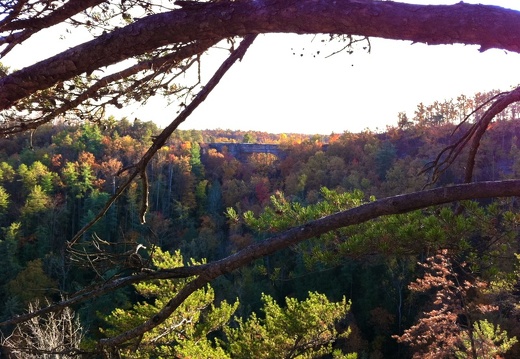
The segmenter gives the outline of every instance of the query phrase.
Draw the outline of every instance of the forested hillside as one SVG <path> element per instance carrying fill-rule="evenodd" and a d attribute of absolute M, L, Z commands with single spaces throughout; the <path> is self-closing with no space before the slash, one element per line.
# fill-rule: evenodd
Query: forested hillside
<path fill-rule="evenodd" d="M 67 244 L 76 233 L 97 215 L 160 131 L 152 122 L 109 118 L 97 123 L 78 124 L 56 121 L 25 134 L 0 139 L 0 272 L 0 314 L 3 321 L 50 300 L 58 300 L 101 279 L 153 268 L 166 268 L 221 259 L 286 228 L 383 197 L 416 191 L 427 185 L 436 187 L 464 181 L 464 152 L 433 181 L 430 165 L 441 151 L 459 138 L 478 114 L 469 115 L 471 110 L 494 93 L 418 106 L 413 118 L 400 113 L 397 125 L 381 133 L 370 132 L 310 136 L 222 130 L 176 131 L 147 167 L 147 188 L 135 181 L 99 221 L 85 233 L 71 252 Z M 467 202 L 385 217 L 360 225 L 341 229 L 284 250 L 214 281 L 211 286 L 196 292 L 178 314 L 122 351 L 123 357 L 308 358 L 392 358 L 421 357 L 437 349 L 446 351 L 434 357 L 498 357 L 514 358 L 520 356 L 520 346 L 515 343 L 520 334 L 518 251 L 518 204 L 515 198 L 491 201 Z M 139 283 L 75 306 L 79 322 L 69 321 L 70 328 L 82 328 L 78 349 L 88 351 L 100 337 L 116 335 L 160 309 L 186 280 Z M 478 156 L 474 179 L 481 181 L 520 177 L 520 121 L 516 107 L 512 107 L 487 130 Z M 44 349 L 33 339 L 39 324 L 2 327 L 4 353 L 17 354 L 16 346 Z M 224 145 L 216 149 L 215 144 L 257 143 L 278 145 L 280 155 L 258 152 L 235 157 Z M 149 193 L 145 224 L 141 223 L 143 190 Z"/>

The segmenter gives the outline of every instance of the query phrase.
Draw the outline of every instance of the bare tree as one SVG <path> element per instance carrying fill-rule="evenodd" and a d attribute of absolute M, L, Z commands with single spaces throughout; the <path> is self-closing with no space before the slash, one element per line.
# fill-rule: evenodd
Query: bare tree
<path fill-rule="evenodd" d="M 40 317 L 34 317 L 27 321 L 17 325 L 14 331 L 6 338 L 2 340 L 1 345 L 8 358 L 33 359 L 39 358 L 50 359 L 60 359 L 75 358 L 81 352 L 79 348 L 83 335 L 81 326 L 73 311 L 69 308 L 65 308 L 56 312 L 51 312 L 44 316 Z M 39 309 L 39 303 L 29 304 L 28 311 L 33 312 Z"/>

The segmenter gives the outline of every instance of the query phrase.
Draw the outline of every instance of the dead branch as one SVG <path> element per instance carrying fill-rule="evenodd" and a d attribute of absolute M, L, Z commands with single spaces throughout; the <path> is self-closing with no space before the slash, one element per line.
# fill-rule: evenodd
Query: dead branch
<path fill-rule="evenodd" d="M 146 171 L 146 167 L 143 167 L 140 173 L 141 177 L 142 186 L 142 190 L 141 205 L 139 215 L 141 224 L 145 224 L 146 222 L 146 214 L 148 210 L 149 206 L 149 184 L 147 175 Z"/>

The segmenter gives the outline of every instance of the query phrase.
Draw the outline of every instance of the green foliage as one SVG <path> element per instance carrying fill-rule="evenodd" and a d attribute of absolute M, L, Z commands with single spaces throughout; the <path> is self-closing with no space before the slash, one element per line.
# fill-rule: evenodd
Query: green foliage
<path fill-rule="evenodd" d="M 17 276 L 7 284 L 7 290 L 10 296 L 18 299 L 22 303 L 22 307 L 26 307 L 29 302 L 45 302 L 48 295 L 50 295 L 56 287 L 56 283 L 43 271 L 43 264 L 41 259 L 37 259 L 27 263 L 27 267 L 20 272 L 19 272 Z"/>
<path fill-rule="evenodd" d="M 10 164 L 6 162 L 0 162 L 0 182 L 8 181 L 12 181 L 14 178 L 16 172 Z"/>
<path fill-rule="evenodd" d="M 509 351 L 519 340 L 515 337 L 509 338 L 507 332 L 501 329 L 499 325 L 495 325 L 486 319 L 475 322 L 473 325 L 473 329 L 470 333 L 469 331 L 463 332 L 462 343 L 463 349 L 455 352 L 457 359 L 476 359 L 497 358 Z M 476 354 L 476 358 L 473 354 L 472 349 L 472 341 L 475 348 Z M 471 341 L 469 337 L 471 334 L 473 340 Z"/>
<path fill-rule="evenodd" d="M 10 195 L 9 194 L 5 189 L 4 187 L 0 186 L 0 214 L 4 213 L 7 209 L 9 205 L 9 199 Z"/>
<path fill-rule="evenodd" d="M 96 155 L 99 155 L 103 149 L 102 141 L 102 135 L 99 126 L 95 124 L 85 123 L 81 128 L 79 132 L 80 134 L 79 138 L 75 145 L 79 151 L 87 151 Z"/>
<path fill-rule="evenodd" d="M 32 216 L 45 212 L 50 204 L 51 200 L 48 194 L 43 190 L 41 186 L 35 185 L 30 192 L 28 196 L 25 204 L 22 210 L 22 215 L 27 216 Z"/>
<path fill-rule="evenodd" d="M 226 327 L 224 330 L 229 341 L 229 350 L 231 357 L 239 359 L 257 358 L 262 359 L 273 358 L 315 358 L 331 353 L 333 343 L 340 338 L 346 338 L 349 334 L 348 330 L 337 331 L 336 326 L 346 316 L 350 309 L 350 305 L 344 297 L 342 301 L 336 303 L 330 302 L 324 294 L 310 292 L 308 300 L 300 301 L 294 298 L 286 298 L 286 308 L 280 307 L 271 296 L 262 295 L 263 306 L 262 310 L 264 318 L 260 318 L 254 313 L 245 321 L 238 319 L 238 328 Z M 336 350 L 336 355 L 340 354 Z"/>
<path fill-rule="evenodd" d="M 0 241 L 0 252 L 3 254 L 0 257 L 0 285 L 3 286 L 15 277 L 19 273 L 22 268 L 19 261 L 18 246 L 18 240 L 21 223 L 16 221 L 6 228 L 2 228 L 4 239 Z M 4 292 L 0 294 L 0 300 L 5 300 L 8 295 Z M 5 313 L 4 309 L 2 309 L 2 313 Z"/>
<path fill-rule="evenodd" d="M 258 232 L 278 232 L 336 212 L 356 207 L 364 203 L 364 195 L 362 191 L 347 192 L 341 193 L 322 187 L 320 193 L 323 200 L 314 205 L 304 206 L 298 202 L 289 202 L 282 193 L 278 192 L 270 197 L 271 202 L 269 206 L 265 207 L 262 213 L 257 218 L 252 211 L 248 211 L 243 214 L 244 223 Z"/>
<path fill-rule="evenodd" d="M 208 357 L 224 358 L 222 350 L 219 346 L 208 339 L 208 335 L 218 330 L 227 323 L 238 306 L 238 301 L 232 305 L 223 300 L 218 306 L 214 306 L 214 290 L 210 287 L 195 291 L 164 323 L 147 333 L 135 343 L 137 350 L 128 349 L 121 352 L 122 357 L 127 358 L 179 357 Z M 109 329 L 99 329 L 102 333 L 108 336 L 112 336 L 134 327 L 152 316 L 165 306 L 170 299 L 187 283 L 190 279 L 181 279 L 177 280 L 160 280 L 147 283 L 140 283 L 135 285 L 137 292 L 147 300 L 136 304 L 127 310 L 118 308 L 105 318 L 106 323 L 110 325 Z M 185 265 L 179 250 L 172 254 L 164 252 L 157 248 L 152 255 L 153 264 L 159 268 L 173 268 Z M 190 264 L 198 264 L 193 260 Z M 202 352 L 204 356 L 196 356 Z"/>
<path fill-rule="evenodd" d="M 396 151 L 395 147 L 392 143 L 388 142 L 383 142 L 380 148 L 377 152 L 375 156 L 377 169 L 376 170 L 378 175 L 381 180 L 386 179 L 387 171 L 391 168 L 396 156 Z"/>
<path fill-rule="evenodd" d="M 201 161 L 200 150 L 201 152 L 200 146 L 197 142 L 193 142 L 192 144 L 191 142 L 190 155 L 190 163 L 192 171 L 196 177 L 196 178 L 200 179 L 204 178 L 204 167 Z"/>
<path fill-rule="evenodd" d="M 41 186 L 41 187 L 45 192 L 50 193 L 53 189 L 53 184 L 57 177 L 57 175 L 49 170 L 41 161 L 36 161 L 29 166 L 23 163 L 19 166 L 18 171 L 19 176 L 20 174 L 25 191 L 30 191 L 37 185 Z"/>
<path fill-rule="evenodd" d="M 66 186 L 71 193 L 75 195 L 76 198 L 83 198 L 87 193 L 93 189 L 93 181 L 94 177 L 92 173 L 92 169 L 90 163 L 67 162 L 64 167 L 62 171 L 62 176 Z"/>
<path fill-rule="evenodd" d="M 250 144 L 256 142 L 256 139 L 255 135 L 249 132 L 248 132 L 243 135 L 242 143 Z"/>
<path fill-rule="evenodd" d="M 333 264 L 337 264 L 346 257 L 357 258 L 367 254 L 377 253 L 388 256 L 397 255 L 414 255 L 440 248 L 449 248 L 473 257 L 472 265 L 491 271 L 496 269 L 496 258 L 503 255 L 504 250 L 514 245 L 519 218 L 512 212 L 503 209 L 509 205 L 495 202 L 486 207 L 479 206 L 477 202 L 464 202 L 465 213 L 459 216 L 451 207 L 443 206 L 436 209 L 415 211 L 404 214 L 381 217 L 366 223 L 336 230 L 323 235 L 318 238 L 301 243 L 296 247 L 304 256 L 305 261 L 310 268 L 318 262 Z M 287 200 L 283 194 L 279 192 L 270 197 L 271 201 L 258 216 L 251 211 L 246 211 L 241 219 L 236 210 L 227 208 L 227 216 L 231 223 L 238 223 L 243 219 L 245 225 L 259 233 L 275 233 L 341 211 L 353 208 L 366 203 L 364 193 L 358 190 L 351 192 L 341 192 L 322 188 L 320 192 L 320 201 L 314 204 L 305 205 Z M 478 242 L 478 246 L 486 246 L 487 250 L 483 252 L 472 246 Z M 496 232 L 498 224 L 501 230 Z"/>
<path fill-rule="evenodd" d="M 212 358 L 310 358 L 333 352 L 332 345 L 336 340 L 348 337 L 349 331 L 345 328 L 338 330 L 341 326 L 338 322 L 346 317 L 351 305 L 344 299 L 338 303 L 329 302 L 325 295 L 309 292 L 309 298 L 301 302 L 292 298 L 286 298 L 286 308 L 282 308 L 269 296 L 263 295 L 265 320 L 258 318 L 255 313 L 246 321 L 237 318 L 238 328 L 234 329 L 227 324 L 238 306 L 238 301 L 231 305 L 224 300 L 217 306 L 213 305 L 214 293 L 212 288 L 205 288 L 195 292 L 184 302 L 176 312 L 163 323 L 143 336 L 135 345 L 136 350 L 122 350 L 121 355 L 126 358 L 177 357 Z M 104 319 L 110 325 L 110 329 L 100 329 L 103 334 L 111 336 L 131 328 L 152 316 L 159 310 L 186 284 L 187 280 L 160 280 L 148 283 L 140 283 L 135 286 L 138 293 L 146 298 L 146 301 L 135 304 L 129 309 L 118 308 Z M 173 254 L 157 249 L 153 254 L 152 261 L 158 268 L 174 268 L 183 264 L 183 259 L 178 251 Z M 227 340 L 213 341 L 207 336 L 223 329 Z M 336 357 L 341 358 L 340 352 L 336 351 Z"/>

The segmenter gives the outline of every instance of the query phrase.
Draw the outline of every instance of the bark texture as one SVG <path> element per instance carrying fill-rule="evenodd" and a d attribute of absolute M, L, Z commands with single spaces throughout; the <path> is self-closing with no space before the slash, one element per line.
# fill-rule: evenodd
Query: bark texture
<path fill-rule="evenodd" d="M 357 35 L 435 44 L 453 44 L 457 43 L 479 45 L 482 52 L 493 47 L 520 53 L 520 12 L 495 6 L 475 5 L 461 3 L 453 5 L 417 5 L 386 1 L 351 0 L 252 0 L 230 2 L 226 1 L 210 3 L 182 2 L 183 7 L 177 10 L 150 16 L 14 73 L 0 80 L 0 110 L 9 108 L 19 100 L 35 92 L 84 73 L 90 73 L 95 70 L 170 44 L 186 44 L 201 40 L 215 40 L 261 33 L 324 33 Z"/>

